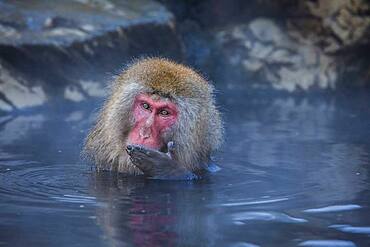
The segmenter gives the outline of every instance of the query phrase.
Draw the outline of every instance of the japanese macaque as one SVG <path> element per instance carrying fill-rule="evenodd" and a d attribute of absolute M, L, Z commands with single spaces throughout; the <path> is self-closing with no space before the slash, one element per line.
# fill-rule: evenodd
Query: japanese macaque
<path fill-rule="evenodd" d="M 223 129 L 219 111 L 215 107 L 213 88 L 206 80 L 193 70 L 185 66 L 160 58 L 150 58 L 140 60 L 134 63 L 118 76 L 113 84 L 111 94 L 101 111 L 96 124 L 90 132 L 85 143 L 85 153 L 89 159 L 95 163 L 98 169 L 117 171 L 132 175 L 142 175 L 156 179 L 192 179 L 197 178 L 212 165 L 211 154 L 221 146 Z"/>

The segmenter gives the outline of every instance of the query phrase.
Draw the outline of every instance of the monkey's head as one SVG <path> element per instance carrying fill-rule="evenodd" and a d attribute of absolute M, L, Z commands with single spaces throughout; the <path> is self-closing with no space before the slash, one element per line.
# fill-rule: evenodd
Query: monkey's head
<path fill-rule="evenodd" d="M 220 147 L 222 140 L 222 125 L 219 113 L 214 104 L 213 87 L 197 73 L 188 67 L 161 58 L 150 58 L 138 61 L 130 66 L 121 74 L 117 77 L 112 87 L 112 91 L 102 110 L 95 126 L 88 135 L 85 146 L 85 152 L 91 160 L 95 162 L 99 168 L 114 170 L 132 174 L 137 174 L 141 172 L 131 162 L 125 150 L 128 144 L 136 144 L 166 152 L 168 141 L 173 141 L 176 146 L 173 157 L 181 165 L 190 170 L 197 170 L 208 164 L 211 153 Z"/>

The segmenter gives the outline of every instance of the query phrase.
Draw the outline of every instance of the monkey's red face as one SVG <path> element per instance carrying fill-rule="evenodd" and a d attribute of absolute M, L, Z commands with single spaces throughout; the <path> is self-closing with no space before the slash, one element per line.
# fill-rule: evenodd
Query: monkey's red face
<path fill-rule="evenodd" d="M 135 99 L 133 110 L 134 125 L 128 137 L 128 142 L 131 144 L 138 144 L 150 148 L 159 150 L 166 145 L 165 144 L 163 138 L 164 132 L 168 131 L 170 127 L 176 123 L 178 116 L 178 110 L 175 104 L 168 100 L 159 99 L 157 95 L 140 94 Z"/>

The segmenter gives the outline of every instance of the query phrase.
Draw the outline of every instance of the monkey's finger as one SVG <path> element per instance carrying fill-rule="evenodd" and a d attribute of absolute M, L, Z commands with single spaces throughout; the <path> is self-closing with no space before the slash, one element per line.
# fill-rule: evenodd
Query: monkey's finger
<path fill-rule="evenodd" d="M 136 155 L 132 155 L 134 156 L 130 156 L 130 159 L 133 164 L 143 172 L 145 176 L 153 176 L 155 172 L 154 171 L 153 164 L 150 162 L 149 162 L 146 160 L 139 157 L 136 157 Z"/>
<path fill-rule="evenodd" d="M 150 162 L 141 161 L 133 164 L 135 165 L 135 166 L 141 170 L 144 174 L 144 175 L 149 176 L 153 176 L 155 174 L 155 170 L 152 163 Z"/>
<path fill-rule="evenodd" d="M 167 151 L 168 149 L 167 153 L 168 157 L 172 159 L 172 154 L 174 153 L 175 149 L 175 143 L 173 141 L 169 141 L 167 144 Z"/>
<path fill-rule="evenodd" d="M 131 152 L 133 153 L 129 154 L 130 157 L 138 159 L 143 161 L 147 161 L 148 160 L 150 156 L 148 156 L 145 154 L 141 152 Z"/>
<path fill-rule="evenodd" d="M 134 163 L 135 166 L 137 164 L 140 163 L 141 160 L 137 158 L 131 157 L 130 158 L 131 162 Z"/>
<path fill-rule="evenodd" d="M 164 156 L 166 154 L 157 150 L 148 148 L 141 146 L 139 148 L 135 149 L 135 152 L 140 153 L 146 156 L 154 158 L 160 158 Z"/>
<path fill-rule="evenodd" d="M 126 150 L 130 155 L 130 153 L 139 152 L 144 152 L 149 151 L 149 149 L 144 147 L 145 146 L 140 145 L 131 144 L 127 145 Z"/>
<path fill-rule="evenodd" d="M 154 162 L 159 159 L 152 156 L 149 156 L 145 153 L 144 152 L 140 152 L 140 147 L 134 147 L 132 148 L 134 149 L 130 150 L 129 157 L 133 164 L 141 170 L 144 174 L 148 176 L 152 176 L 154 173 L 154 167 L 156 163 Z"/>
<path fill-rule="evenodd" d="M 133 153 L 135 148 L 134 149 L 134 145 L 127 145 L 126 150 L 126 152 L 130 155 Z"/>
<path fill-rule="evenodd" d="M 168 151 L 173 152 L 175 150 L 176 146 L 174 142 L 175 141 L 170 141 L 167 143 L 167 147 Z"/>
<path fill-rule="evenodd" d="M 134 155 L 138 155 L 140 153 L 145 154 L 149 154 L 149 151 L 144 147 L 140 145 L 129 144 L 128 146 L 127 144 L 126 151 L 130 156 Z"/>

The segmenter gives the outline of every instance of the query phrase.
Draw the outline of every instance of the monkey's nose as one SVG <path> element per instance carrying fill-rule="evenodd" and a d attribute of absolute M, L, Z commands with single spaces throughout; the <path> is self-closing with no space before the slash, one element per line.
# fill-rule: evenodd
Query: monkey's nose
<path fill-rule="evenodd" d="M 151 129 L 149 128 L 142 128 L 139 133 L 140 137 L 144 139 L 148 139 L 151 135 Z"/>

